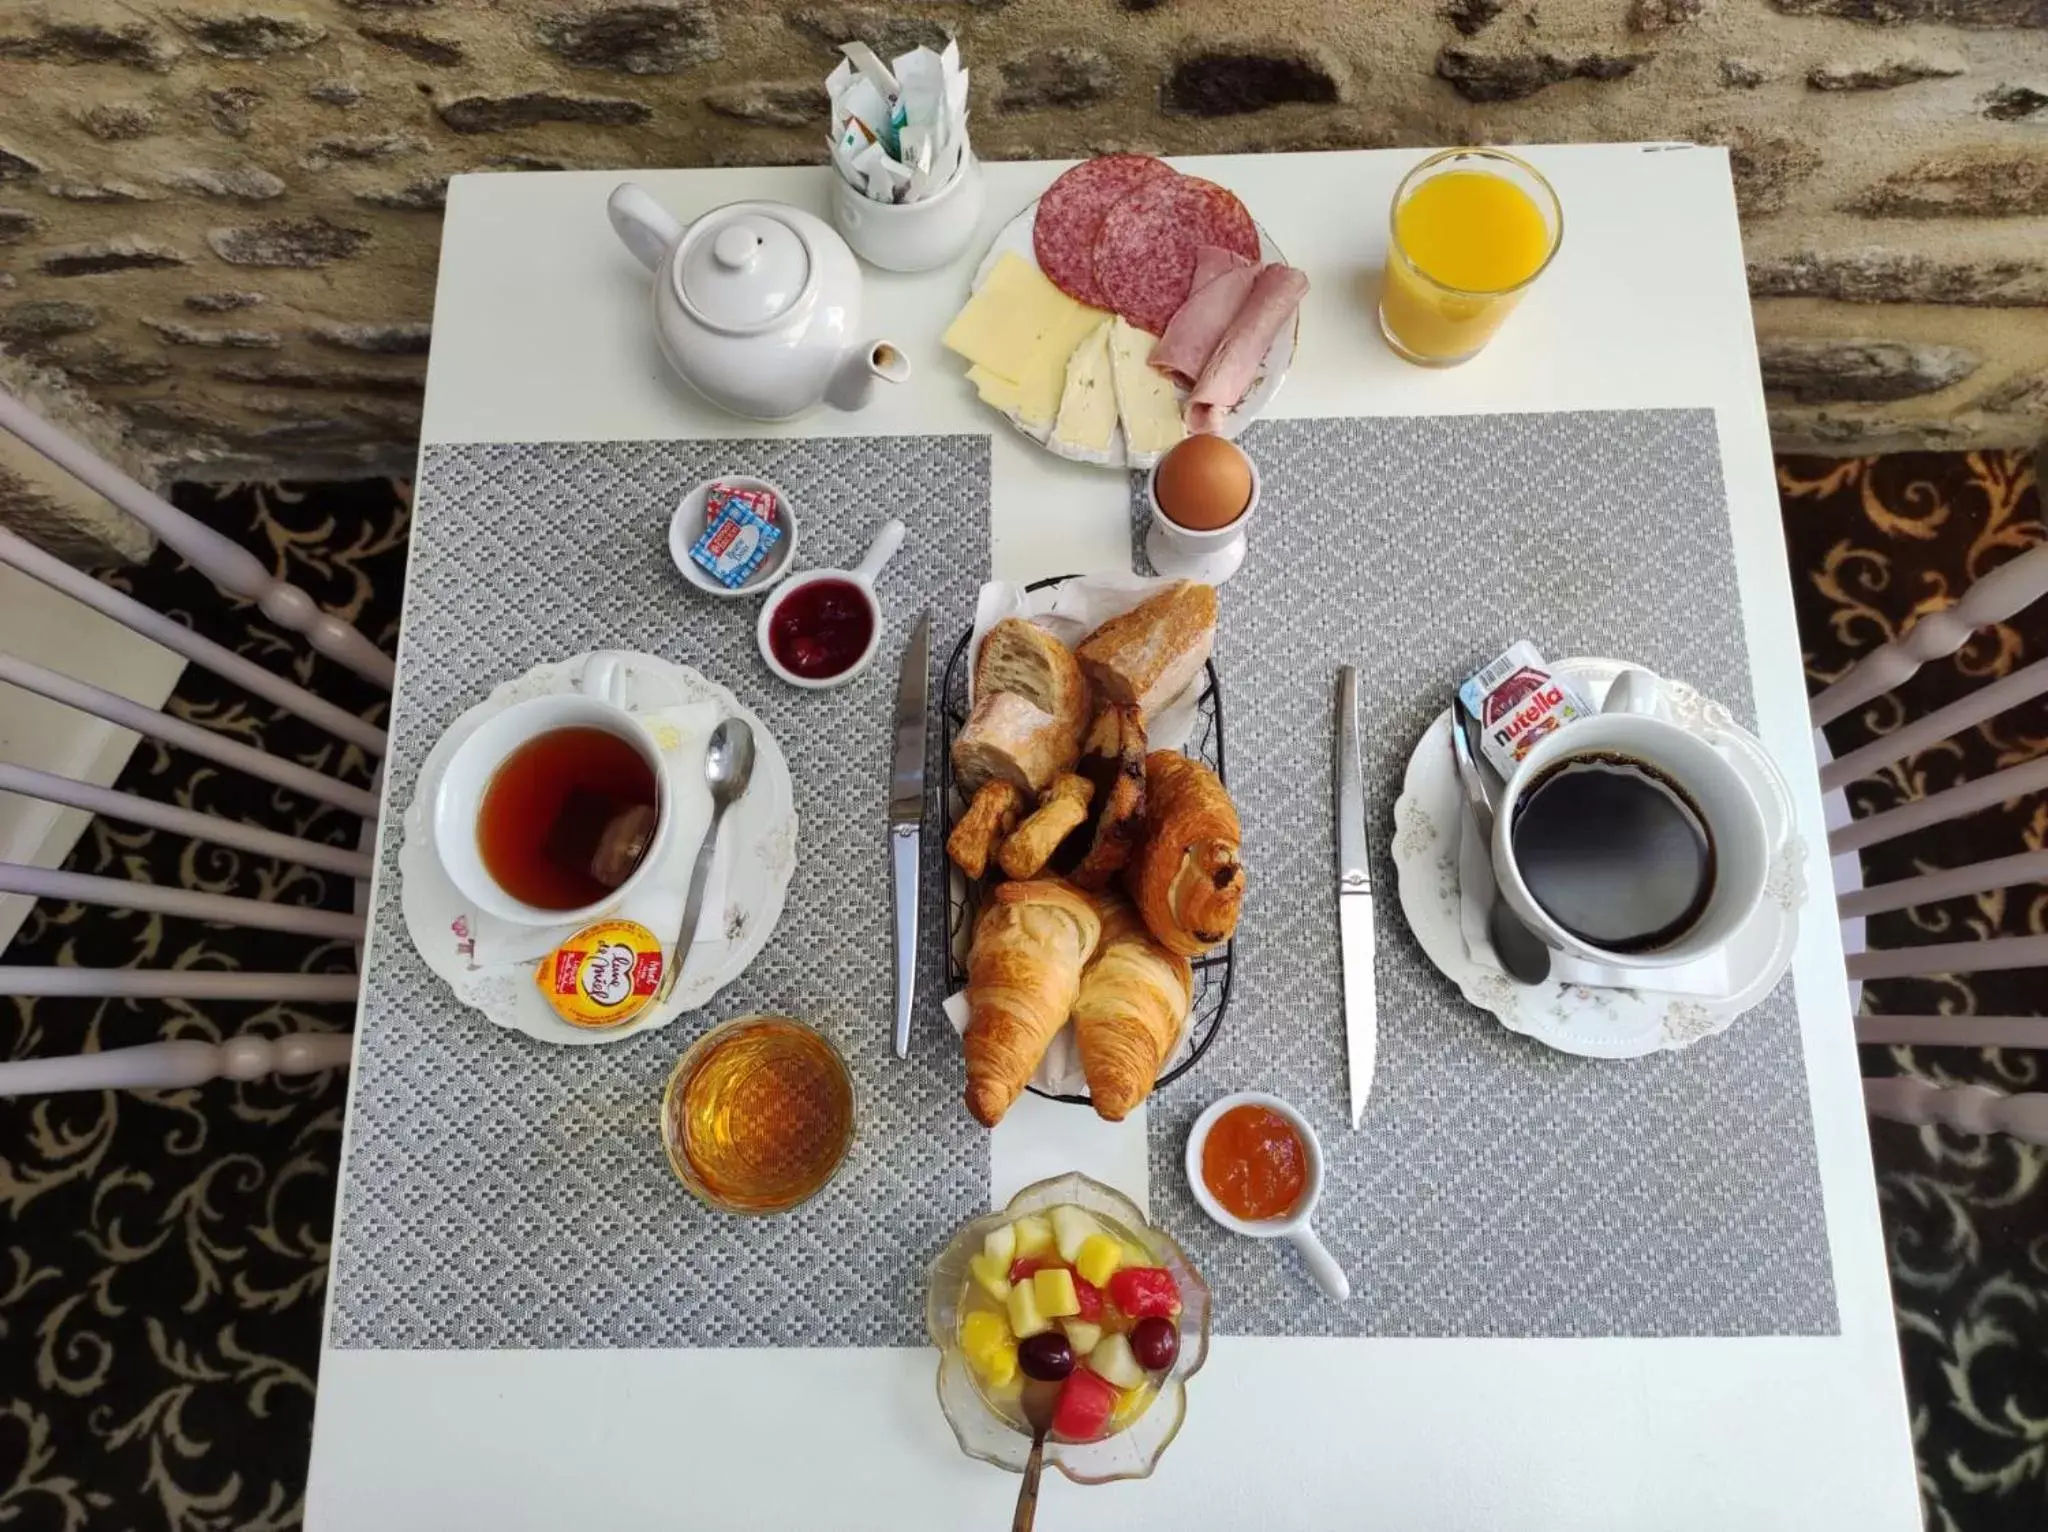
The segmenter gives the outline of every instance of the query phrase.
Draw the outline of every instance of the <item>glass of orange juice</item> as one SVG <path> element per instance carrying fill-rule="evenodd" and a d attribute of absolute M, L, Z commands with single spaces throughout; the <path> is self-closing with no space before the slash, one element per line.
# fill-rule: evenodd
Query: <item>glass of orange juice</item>
<path fill-rule="evenodd" d="M 1494 149 L 1459 148 L 1425 158 L 1401 182 L 1392 204 L 1390 239 L 1379 310 L 1382 333 L 1395 352 L 1418 365 L 1445 367 L 1468 361 L 1480 351 L 1555 255 L 1563 233 L 1561 209 L 1554 191 L 1538 171 L 1515 156 Z"/>

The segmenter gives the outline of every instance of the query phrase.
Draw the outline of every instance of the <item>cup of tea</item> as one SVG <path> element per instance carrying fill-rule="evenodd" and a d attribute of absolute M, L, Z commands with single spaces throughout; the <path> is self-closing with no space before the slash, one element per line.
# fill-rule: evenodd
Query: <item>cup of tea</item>
<path fill-rule="evenodd" d="M 1497 806 L 1491 857 L 1501 895 L 1540 940 L 1558 950 L 1616 968 L 1668 968 L 1703 958 L 1728 941 L 1759 907 L 1769 872 L 1768 834 L 1762 809 L 1723 741 L 1684 728 L 1657 714 L 1655 677 L 1634 670 L 1617 679 L 1601 714 L 1572 723 L 1543 737 L 1516 766 Z"/>
<path fill-rule="evenodd" d="M 435 792 L 430 817 L 435 848 L 453 884 L 476 910 L 513 924 L 538 927 L 578 923 L 618 906 L 641 885 L 666 848 L 673 814 L 658 743 L 646 725 L 617 704 L 617 662 L 600 654 L 587 665 L 577 693 L 528 698 L 487 719 L 454 750 Z"/>

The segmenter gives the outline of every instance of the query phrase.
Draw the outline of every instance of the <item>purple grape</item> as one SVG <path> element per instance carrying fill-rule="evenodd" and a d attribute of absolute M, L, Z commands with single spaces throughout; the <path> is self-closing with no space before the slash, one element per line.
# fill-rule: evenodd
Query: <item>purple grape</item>
<path fill-rule="evenodd" d="M 1129 1337 L 1132 1351 L 1140 1365 L 1150 1371 L 1162 1371 L 1172 1367 L 1177 1358 L 1179 1346 L 1179 1334 L 1171 1320 L 1155 1316 L 1143 1319 L 1134 1326 Z"/>
<path fill-rule="evenodd" d="M 1075 1367 L 1075 1357 L 1071 1343 L 1065 1335 L 1057 1331 L 1049 1331 L 1026 1338 L 1018 1346 L 1018 1364 L 1027 1377 L 1044 1382 L 1056 1382 L 1066 1379 Z"/>

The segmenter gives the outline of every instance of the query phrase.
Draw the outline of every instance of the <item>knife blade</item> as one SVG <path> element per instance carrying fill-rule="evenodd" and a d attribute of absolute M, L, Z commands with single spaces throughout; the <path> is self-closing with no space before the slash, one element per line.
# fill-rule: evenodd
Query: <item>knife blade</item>
<path fill-rule="evenodd" d="M 924 812 L 929 653 L 931 615 L 928 609 L 914 628 L 903 657 L 893 721 L 894 752 L 891 771 L 888 816 L 893 904 L 895 999 L 893 1046 L 897 1058 L 907 1058 L 910 1044 L 917 958 L 921 840 Z"/>
<path fill-rule="evenodd" d="M 1374 1078 L 1377 1033 L 1373 901 L 1367 849 L 1366 815 L 1358 732 L 1358 675 L 1354 666 L 1339 669 L 1336 704 L 1334 779 L 1339 931 L 1352 1129 L 1358 1128 Z"/>

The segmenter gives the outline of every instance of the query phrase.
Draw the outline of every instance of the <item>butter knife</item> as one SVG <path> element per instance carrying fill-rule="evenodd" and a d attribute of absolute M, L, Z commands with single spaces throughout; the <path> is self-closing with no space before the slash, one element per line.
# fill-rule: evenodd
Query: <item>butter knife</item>
<path fill-rule="evenodd" d="M 1358 677 L 1356 668 L 1346 665 L 1338 673 L 1334 775 L 1339 930 L 1352 1129 L 1359 1126 L 1373 1080 L 1376 1058 L 1376 1009 L 1373 902 L 1367 851 L 1366 814 L 1358 733 Z"/>
<path fill-rule="evenodd" d="M 931 614 L 927 610 L 914 628 L 902 661 L 894 718 L 894 747 L 888 813 L 894 917 L 895 1002 L 893 1045 L 897 1058 L 907 1058 L 910 1044 L 917 957 L 921 839 L 924 812 L 929 653 Z"/>

